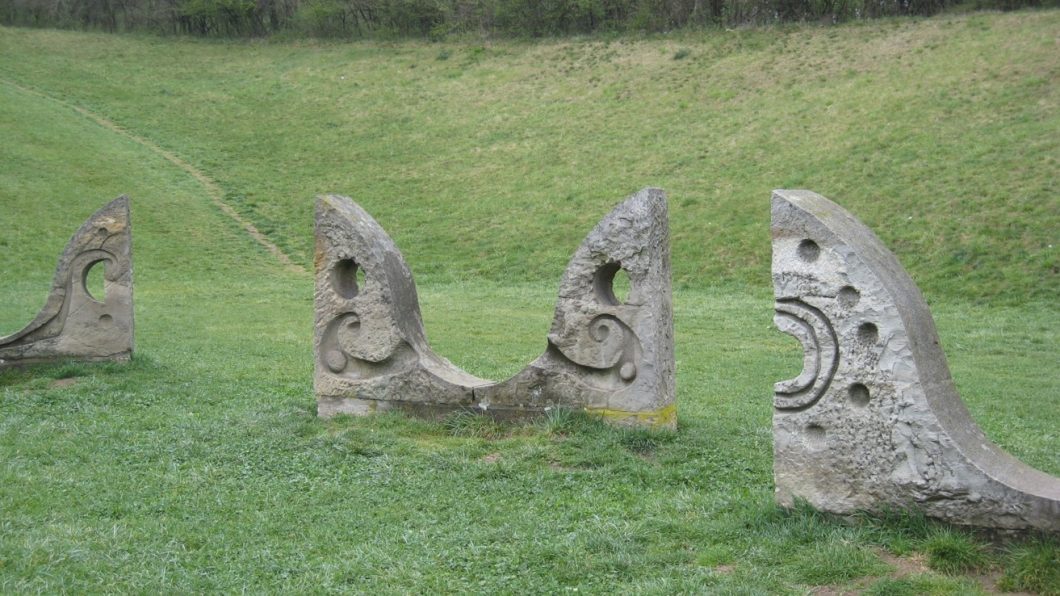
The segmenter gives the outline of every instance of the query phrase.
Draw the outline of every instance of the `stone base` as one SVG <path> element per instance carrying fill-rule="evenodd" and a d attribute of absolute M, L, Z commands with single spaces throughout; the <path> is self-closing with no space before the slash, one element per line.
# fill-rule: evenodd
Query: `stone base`
<path fill-rule="evenodd" d="M 70 362 L 85 363 L 114 362 L 122 363 L 131 361 L 132 357 L 132 351 L 127 351 L 111 355 L 96 356 L 76 355 L 57 361 L 55 357 L 37 358 L 29 358 L 11 361 L 0 359 L 0 371 L 14 369 L 18 369 L 47 364 L 54 364 Z"/>
<path fill-rule="evenodd" d="M 500 407 L 494 406 L 484 408 L 475 406 L 387 400 L 374 400 L 345 397 L 317 396 L 318 417 L 328 418 L 339 415 L 364 416 L 391 411 L 402 411 L 422 418 L 441 420 L 454 413 L 464 411 L 487 416 L 499 421 L 534 420 L 558 410 L 584 411 L 591 416 L 597 416 L 618 426 L 643 427 L 676 430 L 676 407 L 672 404 L 656 411 L 648 412 L 631 412 L 594 408 L 565 408 L 561 407 L 529 408 Z"/>

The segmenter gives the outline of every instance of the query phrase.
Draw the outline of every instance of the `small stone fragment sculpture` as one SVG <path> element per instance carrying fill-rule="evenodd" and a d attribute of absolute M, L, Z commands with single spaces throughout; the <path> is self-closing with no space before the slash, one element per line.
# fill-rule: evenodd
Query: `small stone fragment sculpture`
<path fill-rule="evenodd" d="M 561 281 L 558 302 L 545 353 L 509 380 L 497 383 L 472 376 L 433 352 L 426 339 L 413 278 L 403 256 L 381 226 L 352 200 L 337 196 L 320 197 L 316 204 L 315 383 L 319 415 L 362 414 L 396 408 L 432 417 L 465 408 L 503 418 L 539 415 L 554 408 L 583 409 L 621 425 L 675 427 L 673 333 L 667 207 L 664 192 L 648 188 L 627 199 L 602 220 L 575 253 Z M 619 269 L 626 270 L 632 287 L 624 303 L 615 297 L 612 282 Z"/>
<path fill-rule="evenodd" d="M 801 499 L 820 510 L 841 514 L 891 508 L 917 508 L 927 515 L 955 523 L 1008 530 L 1060 531 L 1060 480 L 1023 464 L 993 444 L 975 424 L 956 390 L 929 310 L 918 289 L 895 257 L 867 227 L 830 200 L 809 191 L 777 190 L 772 197 L 773 277 L 776 302 L 775 325 L 800 340 L 805 352 L 802 374 L 775 385 L 773 427 L 776 498 L 785 507 Z"/>
<path fill-rule="evenodd" d="M 130 359 L 133 349 L 133 291 L 129 199 L 122 195 L 89 217 L 68 243 L 58 262 L 52 289 L 43 308 L 32 322 L 20 331 L 0 339 L 0 369 L 20 365 L 66 360 L 95 361 L 111 360 L 122 361 Z M 92 296 L 85 282 L 94 266 L 103 266 L 104 296 Z"/>

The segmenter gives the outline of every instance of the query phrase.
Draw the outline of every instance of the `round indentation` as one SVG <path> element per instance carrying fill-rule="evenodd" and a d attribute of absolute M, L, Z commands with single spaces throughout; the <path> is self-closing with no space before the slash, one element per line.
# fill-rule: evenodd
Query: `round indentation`
<path fill-rule="evenodd" d="M 324 354 L 324 362 L 328 369 L 337 373 L 342 371 L 347 366 L 347 357 L 340 350 L 330 350 Z"/>
<path fill-rule="evenodd" d="M 877 326 L 872 323 L 862 323 L 857 330 L 857 339 L 863 343 L 874 345 L 877 343 L 879 335 Z"/>
<path fill-rule="evenodd" d="M 356 297 L 358 295 L 360 287 L 359 281 L 363 282 L 364 277 L 357 263 L 352 259 L 341 259 L 332 267 L 331 280 L 332 286 L 336 293 L 343 297 L 348 299 Z"/>
<path fill-rule="evenodd" d="M 860 299 L 860 292 L 852 286 L 845 286 L 840 289 L 837 295 L 837 299 L 840 306 L 845 309 L 850 309 L 857 305 Z"/>
<path fill-rule="evenodd" d="M 628 302 L 632 289 L 632 284 L 627 272 L 621 267 L 621 263 L 612 262 L 604 265 L 597 270 L 594 279 L 594 287 L 597 298 L 602 303 L 615 306 Z"/>
<path fill-rule="evenodd" d="M 621 378 L 625 381 L 631 381 L 635 378 L 637 373 L 637 369 L 634 363 L 630 362 L 626 362 L 620 367 L 619 374 Z"/>
<path fill-rule="evenodd" d="M 814 448 L 823 448 L 826 444 L 826 433 L 825 428 L 817 424 L 810 424 L 806 427 L 805 432 L 806 438 L 809 445 Z"/>
<path fill-rule="evenodd" d="M 848 390 L 848 395 L 850 403 L 859 407 L 864 407 L 868 405 L 870 398 L 870 394 L 868 389 L 864 384 L 858 383 L 853 383 Z"/>
<path fill-rule="evenodd" d="M 814 262 L 819 258 L 820 248 L 818 244 L 812 240 L 808 239 L 804 239 L 798 246 L 797 251 L 799 258 L 808 263 Z"/>
<path fill-rule="evenodd" d="M 610 327 L 602 321 L 591 327 L 591 335 L 594 340 L 598 342 L 602 342 L 606 340 L 610 333 Z"/>
<path fill-rule="evenodd" d="M 108 230 L 104 227 L 101 227 L 97 228 L 96 233 L 99 237 L 104 237 L 108 235 L 109 234 Z"/>
<path fill-rule="evenodd" d="M 102 314 L 98 320 L 100 325 L 105 326 L 109 326 L 113 321 L 112 315 L 106 314 Z"/>

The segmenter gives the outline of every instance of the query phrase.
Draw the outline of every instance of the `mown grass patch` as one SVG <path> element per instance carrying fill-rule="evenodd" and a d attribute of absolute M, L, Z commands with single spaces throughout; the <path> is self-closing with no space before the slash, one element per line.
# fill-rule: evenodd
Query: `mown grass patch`
<path fill-rule="evenodd" d="M 61 246 L 88 214 L 121 192 L 132 195 L 138 351 L 130 364 L 64 364 L 0 373 L 0 592 L 81 592 L 334 591 L 397 592 L 683 592 L 800 593 L 823 587 L 856 587 L 880 593 L 966 593 L 978 584 L 978 573 L 945 575 L 927 568 L 902 576 L 892 558 L 926 561 L 937 533 L 971 546 L 1014 587 L 1047 591 L 1051 575 L 1041 566 L 1057 557 L 1054 541 L 1019 541 L 1001 552 L 971 534 L 906 514 L 840 520 L 802 507 L 783 512 L 772 503 L 771 384 L 798 371 L 803 357 L 795 341 L 772 328 L 772 295 L 765 285 L 680 284 L 674 295 L 679 419 L 677 432 L 622 432 L 580 414 L 558 413 L 528 424 L 502 424 L 461 415 L 437 423 L 391 414 L 365 418 L 316 419 L 311 386 L 312 278 L 284 268 L 213 205 L 199 182 L 157 154 L 63 106 L 0 81 L 0 165 L 0 220 L 5 231 L 0 329 L 15 331 L 42 305 Z M 589 205 L 575 200 L 519 208 L 554 219 L 547 251 L 564 254 L 519 270 L 535 256 L 472 238 L 485 261 L 502 260 L 519 274 L 499 282 L 456 249 L 444 251 L 458 275 L 427 271 L 419 290 L 427 329 L 437 351 L 480 377 L 505 378 L 542 351 L 564 261 L 614 196 Z M 203 93 L 211 85 L 179 67 L 168 74 L 153 70 L 160 53 L 204 52 L 203 72 L 225 72 L 213 53 L 232 52 L 233 65 L 258 50 L 278 68 L 312 74 L 307 52 L 383 55 L 410 71 L 408 57 L 429 56 L 432 63 L 496 69 L 496 77 L 518 76 L 493 62 L 520 51 L 548 58 L 558 47 L 577 61 L 581 45 L 508 46 L 472 52 L 456 44 L 449 60 L 435 61 L 437 47 L 210 44 L 1 30 L 0 44 L 46 39 L 83 41 L 86 73 L 102 67 L 91 56 L 120 48 L 112 63 L 141 66 L 89 82 L 57 69 L 30 70 L 72 50 L 57 40 L 55 53 L 4 62 L 1 75 L 74 90 L 115 86 L 85 102 L 115 107 L 124 123 L 184 152 L 187 141 L 213 175 L 242 160 L 240 152 L 202 150 L 213 142 L 228 147 L 220 131 L 197 130 L 210 118 L 175 123 L 166 101 L 146 102 L 136 76 L 174 77 L 162 96 Z M 1055 365 L 1060 322 L 1051 303 L 977 304 L 950 298 L 932 303 L 961 394 L 989 436 L 1032 465 L 1058 475 Z M 437 210 L 473 213 L 478 207 L 453 200 L 444 188 L 457 178 L 485 188 L 481 170 L 453 161 L 438 204 L 390 191 L 392 221 L 418 221 L 415 230 L 395 226 L 419 257 L 409 259 L 418 276 L 429 252 L 414 237 L 451 234 Z M 270 188 L 285 188 L 310 161 L 286 161 L 307 137 L 292 136 L 282 169 L 248 161 L 245 175 Z M 677 62 L 674 47 L 644 55 L 644 40 L 617 44 L 615 60 L 686 65 L 699 59 L 699 50 Z M 272 232 L 293 253 L 312 223 L 291 209 Z M 767 38 L 741 34 L 729 57 L 770 47 Z M 212 89 L 219 103 L 194 104 L 219 118 L 230 86 Z M 534 101 L 545 107 L 567 101 L 544 83 Z M 406 188 L 400 159 L 391 162 L 391 190 Z M 476 167 L 501 170 L 512 163 L 483 158 Z M 607 153 L 616 147 L 588 144 L 583 151 Z M 718 217 L 752 217 L 715 207 Z M 269 197 L 263 209 L 287 209 Z M 513 233 L 498 219 L 497 235 Z M 674 223 L 689 214 L 674 208 Z"/>

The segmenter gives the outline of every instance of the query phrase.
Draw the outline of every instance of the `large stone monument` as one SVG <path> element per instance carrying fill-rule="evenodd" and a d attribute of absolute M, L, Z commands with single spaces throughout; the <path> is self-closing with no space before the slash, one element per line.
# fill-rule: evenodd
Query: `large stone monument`
<path fill-rule="evenodd" d="M 51 291 L 45 305 L 33 321 L 20 331 L 0 339 L 0 369 L 17 365 L 56 361 L 68 359 L 86 361 L 109 360 L 129 360 L 133 350 L 133 297 L 129 198 L 122 196 L 100 209 L 83 224 L 68 243 L 59 260 Z M 86 283 L 89 272 L 95 265 L 104 267 L 104 296 L 91 295 Z"/>
<path fill-rule="evenodd" d="M 930 312 L 914 282 L 880 240 L 853 216 L 825 198 L 808 191 L 777 190 L 772 197 L 773 276 L 777 327 L 799 339 L 805 351 L 803 373 L 775 386 L 773 418 L 776 498 L 785 507 L 802 498 L 817 509 L 841 514 L 888 508 L 918 508 L 928 515 L 955 523 L 1011 530 L 1035 529 L 1060 532 L 1060 480 L 1023 464 L 994 445 L 974 423 L 954 387 Z"/>
<path fill-rule="evenodd" d="M 505 418 L 540 414 L 554 408 L 581 409 L 598 414 L 618 424 L 675 427 L 674 366 L 668 219 L 665 195 L 661 190 L 646 189 L 627 199 L 601 221 L 575 253 L 561 281 L 557 306 L 545 353 L 508 381 L 494 382 L 469 375 L 432 351 L 426 339 L 413 278 L 399 250 L 377 222 L 350 199 L 336 196 L 320 197 L 316 207 L 315 381 L 319 415 L 360 414 L 395 408 L 435 416 L 463 408 Z M 620 269 L 627 273 L 632 287 L 625 302 L 616 298 L 612 281 Z"/>

